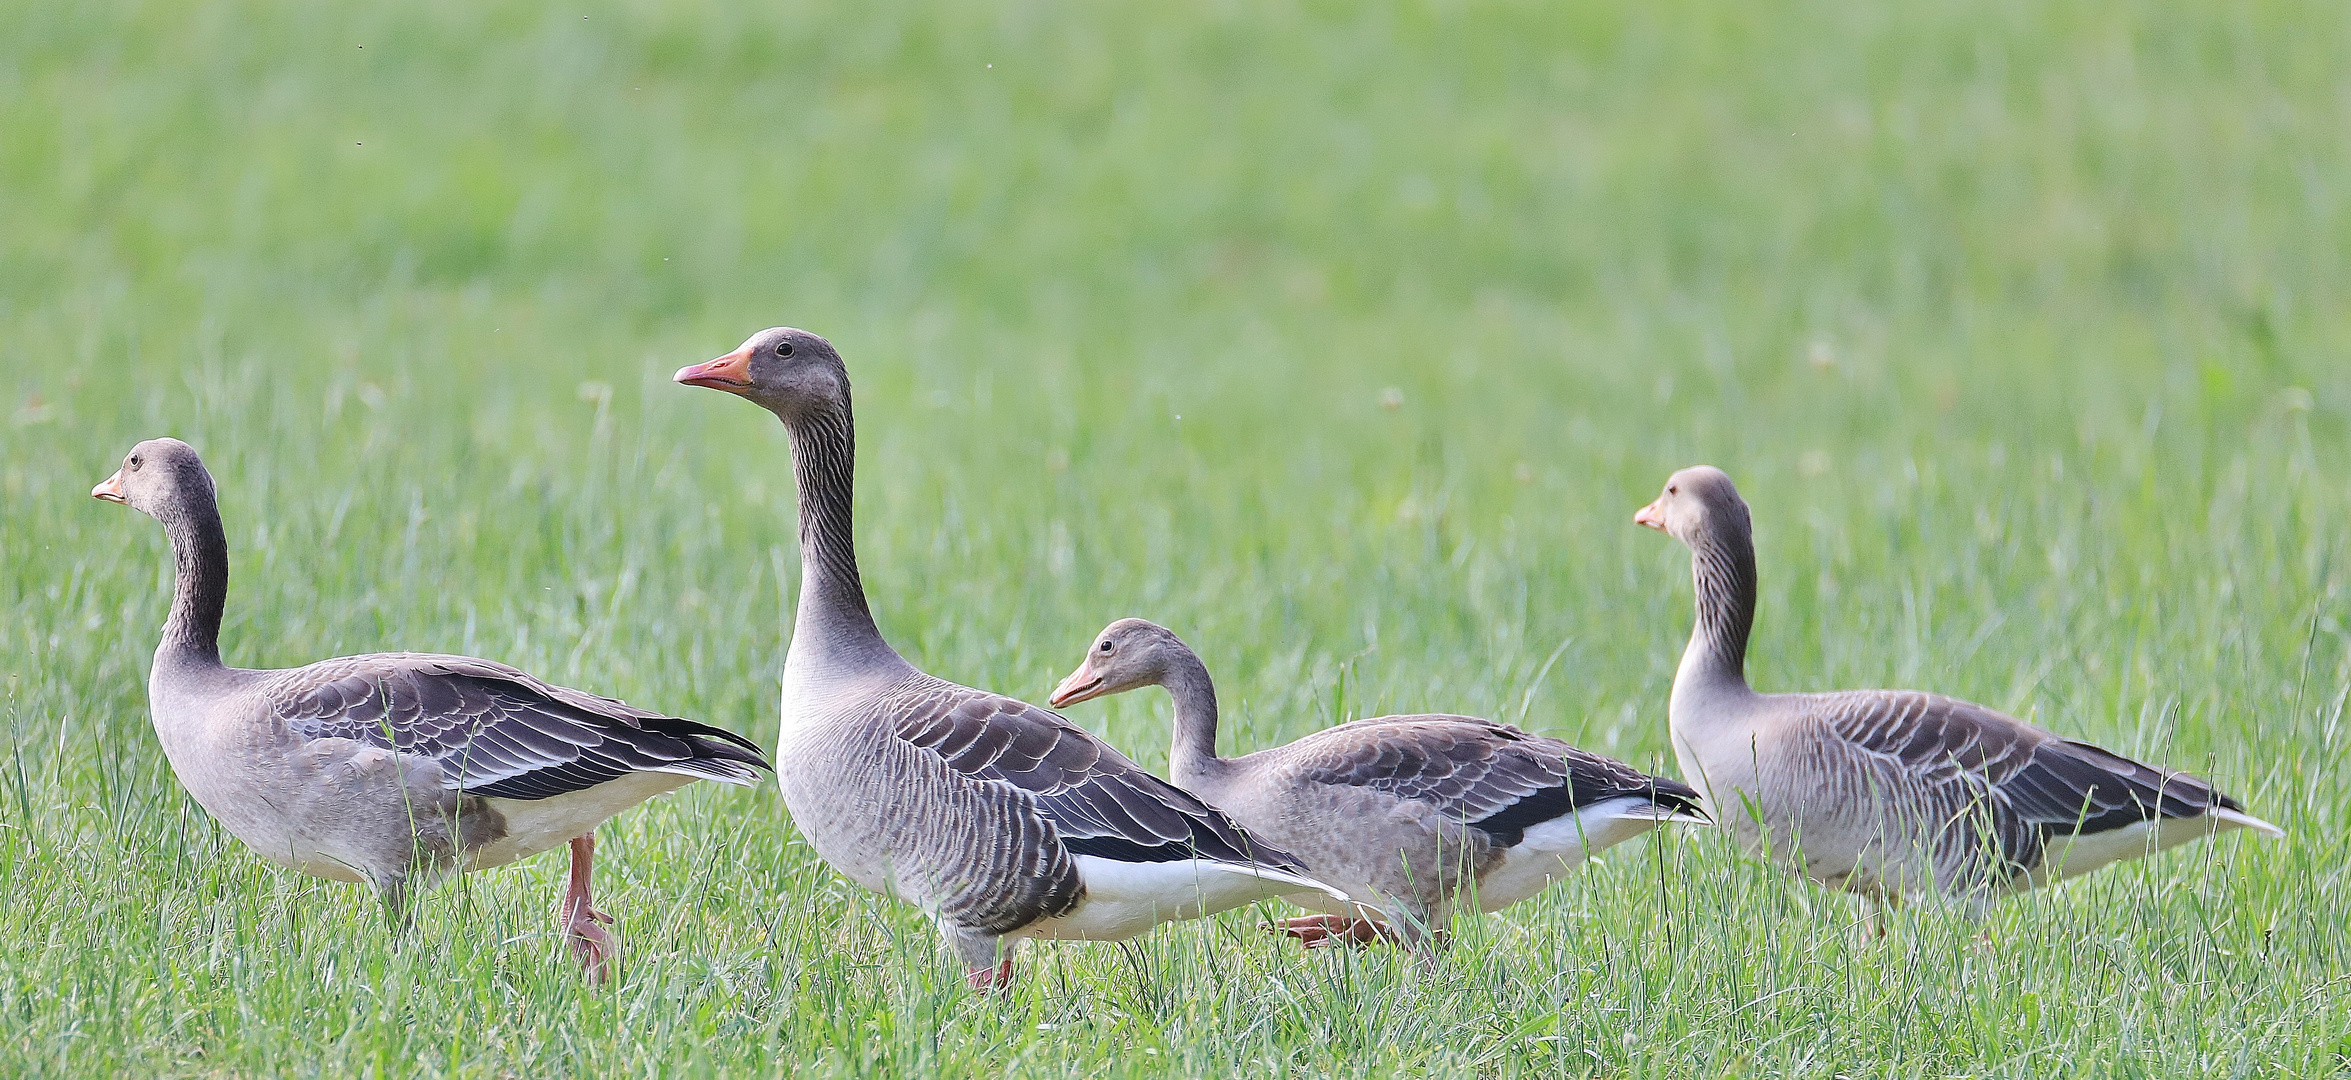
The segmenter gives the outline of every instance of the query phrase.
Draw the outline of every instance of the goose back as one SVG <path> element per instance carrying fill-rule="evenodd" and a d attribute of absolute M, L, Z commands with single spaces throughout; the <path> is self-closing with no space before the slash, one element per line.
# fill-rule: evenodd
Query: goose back
<path fill-rule="evenodd" d="M 1923 692 L 1873 690 L 1759 696 L 1752 737 L 1743 745 L 1722 739 L 1701 746 L 1677 740 L 1687 771 L 1703 787 L 1751 795 L 1766 814 L 1717 814 L 1749 847 L 1803 852 L 1808 873 L 1828 884 L 1886 898 L 1930 888 L 1958 895 L 1995 894 L 2089 872 L 2113 858 L 2052 861 L 2051 856 L 2083 838 L 2129 834 L 2166 847 L 2231 825 L 2241 806 L 2197 777 L 2152 767 L 2077 740 L 2066 739 L 1979 705 Z M 2199 819 L 2204 829 L 2137 828 Z"/>
<path fill-rule="evenodd" d="M 1445 819 L 1477 829 L 1502 848 L 1520 843 L 1527 829 L 1581 808 L 1628 796 L 1647 799 L 1668 810 L 1699 813 L 1697 792 L 1683 783 L 1647 775 L 1626 764 L 1488 719 L 1448 714 L 1381 716 L 1322 730 L 1287 745 L 1239 759 L 1246 768 L 1261 760 L 1264 766 L 1308 785 L 1363 788 L 1428 806 Z"/>
<path fill-rule="evenodd" d="M 1678 781 L 1648 776 L 1629 766 L 1517 728 L 1472 716 L 1428 714 L 1371 718 L 1319 731 L 1290 744 L 1231 760 L 1220 785 L 1200 792 L 1262 837 L 1296 853 L 1318 876 L 1394 915 L 1430 925 L 1440 925 L 1456 899 L 1475 893 L 1479 909 L 1492 911 L 1532 895 L 1590 855 L 1677 817 L 1703 821 L 1696 792 Z M 1296 897 L 1305 906 L 1341 910 L 1314 897 Z"/>

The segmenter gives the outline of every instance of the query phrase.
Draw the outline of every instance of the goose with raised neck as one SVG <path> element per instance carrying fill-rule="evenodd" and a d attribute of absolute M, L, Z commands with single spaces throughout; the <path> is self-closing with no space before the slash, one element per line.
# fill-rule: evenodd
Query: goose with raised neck
<path fill-rule="evenodd" d="M 1193 918 L 1285 893 L 1326 890 L 1295 858 L 1251 836 L 1199 799 L 1147 773 L 1093 735 L 1045 709 L 936 678 L 915 668 L 885 642 L 874 623 L 858 574 L 852 527 L 854 435 L 848 371 L 830 341 L 804 330 L 781 326 L 756 333 L 730 354 L 679 370 L 675 381 L 741 396 L 773 413 L 787 428 L 798 486 L 802 584 L 782 682 L 782 732 L 776 758 L 779 787 L 795 824 L 829 865 L 862 886 L 912 902 L 931 916 L 977 990 L 1009 985 L 1014 950 L 1027 939 L 1123 940 L 1165 921 Z"/>
<path fill-rule="evenodd" d="M 1746 683 L 1744 661 L 1757 603 L 1756 563 L 1750 509 L 1722 470 L 1700 465 L 1673 473 L 1658 498 L 1635 514 L 1635 522 L 1679 538 L 1692 551 L 1697 617 L 1670 695 L 1669 727 L 1682 773 L 1705 795 L 1708 808 L 1750 851 L 1767 851 L 1823 885 L 1863 896 L 1867 921 L 1883 932 L 1882 912 L 1917 894 L 1932 893 L 1979 907 L 1995 897 L 2093 871 L 2106 865 L 2239 827 L 2277 838 L 2284 834 L 2196 776 L 2154 768 L 1969 702 L 1920 692 L 1891 690 L 1758 694 Z"/>
<path fill-rule="evenodd" d="M 413 893 L 453 873 L 492 867 L 568 844 L 572 862 L 557 917 L 573 954 L 593 978 L 608 976 L 620 951 L 609 917 L 592 905 L 593 829 L 620 811 L 699 778 L 749 786 L 767 764 L 754 743 L 720 729 L 545 683 L 506 665 L 463 656 L 389 653 L 342 657 L 291 669 L 253 670 L 224 666 L 218 644 L 229 579 L 229 561 L 213 477 L 189 445 L 169 438 L 140 442 L 92 496 L 144 512 L 162 524 L 175 556 L 175 590 L 150 677 L 151 710 L 157 734 L 177 778 L 206 813 L 264 858 L 310 875 L 371 885 L 395 927 L 405 926 Z"/>
<path fill-rule="evenodd" d="M 1459 905 L 1491 912 L 1527 899 L 1598 852 L 1670 822 L 1706 824 L 1695 790 L 1682 782 L 1643 774 L 1629 765 L 1494 721 L 1449 714 L 1383 716 L 1328 728 L 1285 745 L 1230 759 L 1216 755 L 1218 704 L 1213 682 L 1198 655 L 1170 630 L 1131 617 L 1106 626 L 1048 700 L 1057 707 L 1153 685 L 1166 687 L 1175 702 L 1169 772 L 1176 783 L 1228 813 L 1251 832 L 1294 853 L 1316 877 L 1341 889 L 1352 903 L 1304 893 L 1291 899 L 1326 914 L 1288 920 L 1277 927 L 1310 945 L 1390 939 L 1430 953 Z"/>

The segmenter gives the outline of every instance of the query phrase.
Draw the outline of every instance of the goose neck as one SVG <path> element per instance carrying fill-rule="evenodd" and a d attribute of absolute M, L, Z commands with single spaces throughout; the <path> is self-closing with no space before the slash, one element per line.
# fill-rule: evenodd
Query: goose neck
<path fill-rule="evenodd" d="M 1161 681 L 1174 700 L 1174 719 L 1169 770 L 1177 785 L 1188 789 L 1221 776 L 1227 763 L 1216 755 L 1216 739 L 1220 713 L 1214 684 L 1203 662 L 1186 650 L 1171 661 Z"/>
<path fill-rule="evenodd" d="M 157 657 L 205 667 L 220 667 L 218 640 L 230 572 L 225 535 L 214 497 L 208 492 L 192 490 L 159 516 L 175 556 L 174 592 Z"/>
<path fill-rule="evenodd" d="M 1693 570 L 1696 599 L 1696 622 L 1677 675 L 1677 686 L 1686 683 L 1747 689 L 1744 661 L 1757 603 L 1757 572 L 1752 536 L 1744 529 L 1732 526 L 1706 530 L 1692 538 Z"/>
<path fill-rule="evenodd" d="M 864 651 L 877 647 L 887 651 L 868 607 L 856 559 L 852 526 L 854 435 L 850 409 L 844 404 L 787 420 L 798 491 L 798 522 L 802 579 L 791 651 L 809 649 L 821 654 Z"/>

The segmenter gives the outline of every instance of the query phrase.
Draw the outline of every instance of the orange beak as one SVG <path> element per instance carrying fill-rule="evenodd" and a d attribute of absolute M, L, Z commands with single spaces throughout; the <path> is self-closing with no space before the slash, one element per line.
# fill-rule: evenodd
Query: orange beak
<path fill-rule="evenodd" d="M 1662 531 L 1666 529 L 1664 509 L 1662 505 L 1663 495 L 1635 513 L 1634 520 L 1635 524 L 1648 527 Z"/>
<path fill-rule="evenodd" d="M 1048 704 L 1057 709 L 1101 696 L 1104 688 L 1102 680 L 1091 672 L 1090 657 L 1077 670 L 1061 681 L 1048 699 Z"/>
<path fill-rule="evenodd" d="M 751 358 L 751 351 L 747 345 L 733 352 L 706 362 L 681 368 L 672 379 L 678 383 L 715 389 L 739 395 L 745 394 L 751 387 L 748 365 Z"/>
<path fill-rule="evenodd" d="M 94 498 L 108 502 L 127 505 L 127 499 L 123 491 L 123 479 L 120 469 L 92 489 L 91 494 Z"/>

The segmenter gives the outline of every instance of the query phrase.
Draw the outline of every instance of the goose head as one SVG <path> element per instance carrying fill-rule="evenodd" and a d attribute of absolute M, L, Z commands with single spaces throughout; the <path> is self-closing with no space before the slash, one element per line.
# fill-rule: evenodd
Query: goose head
<path fill-rule="evenodd" d="M 1686 468 L 1672 474 L 1658 498 L 1635 514 L 1634 523 L 1663 531 L 1689 545 L 1699 538 L 1725 531 L 1746 532 L 1750 523 L 1749 510 L 1728 476 L 1719 469 L 1703 465 Z"/>
<path fill-rule="evenodd" d="M 90 492 L 96 499 L 128 506 L 157 519 L 165 518 L 196 494 L 208 500 L 215 495 L 214 482 L 193 447 L 173 438 L 159 438 L 138 443 L 125 458 L 119 469 Z"/>
<path fill-rule="evenodd" d="M 797 328 L 775 327 L 755 333 L 734 351 L 712 360 L 682 368 L 673 376 L 674 382 L 719 390 L 744 397 L 789 422 L 815 412 L 845 409 L 849 401 L 849 384 L 844 363 L 830 342 L 820 336 Z"/>
<path fill-rule="evenodd" d="M 1169 630 L 1137 617 L 1111 623 L 1097 636 L 1080 666 L 1057 686 L 1047 702 L 1056 708 L 1162 683 L 1175 659 L 1191 651 Z"/>

